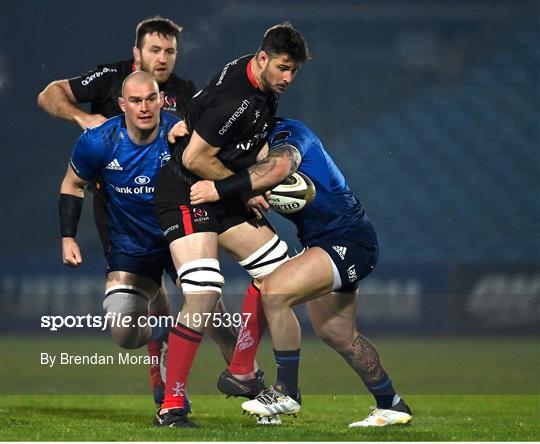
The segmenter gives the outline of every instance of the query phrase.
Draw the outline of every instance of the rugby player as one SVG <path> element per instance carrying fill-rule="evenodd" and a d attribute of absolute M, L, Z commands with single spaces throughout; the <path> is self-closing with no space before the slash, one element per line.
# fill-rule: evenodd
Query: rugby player
<path fill-rule="evenodd" d="M 148 72 L 155 78 L 163 95 L 162 110 L 169 112 L 181 118 L 185 116 L 189 101 L 196 91 L 194 83 L 176 76 L 173 72 L 175 66 L 182 28 L 169 19 L 157 16 L 142 21 L 137 25 L 132 59 L 114 63 L 102 64 L 82 75 L 69 79 L 57 80 L 49 84 L 38 96 L 38 104 L 51 115 L 76 123 L 83 129 L 98 126 L 106 120 L 123 112 L 118 103 L 123 82 L 128 75 L 137 70 Z M 94 217 L 105 255 L 110 250 L 105 196 L 92 184 L 91 188 L 94 193 Z M 222 327 L 209 329 L 208 334 L 219 346 L 226 360 L 230 360 L 236 341 L 235 329 Z M 164 394 L 164 386 L 160 373 L 159 365 L 150 365 L 150 382 L 156 404 L 161 404 Z M 161 288 L 157 295 L 152 301 L 149 314 L 153 316 L 166 316 L 170 312 L 165 290 Z M 161 340 L 150 340 L 147 345 L 149 355 L 160 360 Z M 89 102 L 91 106 L 90 114 L 75 105 Z M 222 314 L 227 312 L 221 300 L 215 310 Z"/>
<path fill-rule="evenodd" d="M 106 290 L 103 305 L 107 313 L 129 316 L 133 319 L 148 315 L 149 306 L 160 288 L 163 270 L 171 271 L 172 263 L 152 208 L 154 181 L 158 170 L 171 158 L 165 134 L 180 118 L 161 111 L 163 96 L 156 81 L 147 72 L 137 71 L 127 76 L 123 83 L 119 105 L 124 113 L 84 132 L 75 143 L 67 170 L 60 189 L 59 212 L 62 240 L 63 264 L 78 268 L 82 263 L 82 255 L 75 238 L 82 208 L 85 186 L 98 176 L 107 202 L 106 213 L 110 222 L 107 234 L 111 245 L 106 253 L 107 266 Z M 112 336 L 119 345 L 127 349 L 139 347 L 152 339 L 158 339 L 167 331 L 162 328 L 140 327 L 134 321 L 126 328 L 115 322 L 110 328 Z"/>
<path fill-rule="evenodd" d="M 227 394 L 240 395 L 239 385 L 253 378 L 253 366 L 249 361 L 258 345 L 254 340 L 250 345 L 241 341 L 244 336 L 261 339 L 261 304 L 264 309 L 272 339 L 277 369 L 277 382 L 254 399 L 241 404 L 245 410 L 258 416 L 272 416 L 279 413 L 298 413 L 301 407 L 298 386 L 298 371 L 300 356 L 300 327 L 292 309 L 295 305 L 306 302 L 310 318 L 316 332 L 326 343 L 343 356 L 375 398 L 377 406 L 368 417 L 361 421 L 350 423 L 350 427 L 382 426 L 409 423 L 413 416 L 406 403 L 396 393 L 389 377 L 381 365 L 377 351 L 370 341 L 358 333 L 355 326 L 356 301 L 355 296 L 359 281 L 374 270 L 378 257 L 378 245 L 376 233 L 365 211 L 350 189 L 344 177 L 315 134 L 303 122 L 281 118 L 268 136 L 269 146 L 268 156 L 237 175 L 249 175 L 249 189 L 255 192 L 263 192 L 271 189 L 296 171 L 302 172 L 312 180 L 316 188 L 316 199 L 297 213 L 283 214 L 297 226 L 299 239 L 305 250 L 279 267 L 263 280 L 259 303 L 241 332 L 232 362 L 218 379 L 218 388 Z M 220 181 L 200 181 L 191 187 L 191 204 L 198 205 L 207 202 L 215 202 L 222 198 Z M 237 191 L 245 194 L 246 188 L 237 186 Z"/>
<path fill-rule="evenodd" d="M 253 212 L 247 210 L 242 198 L 228 193 L 227 189 L 234 189 L 236 181 L 250 180 L 247 176 L 238 178 L 233 173 L 244 169 L 255 162 L 275 117 L 278 95 L 286 90 L 293 81 L 299 68 L 308 58 L 307 46 L 302 36 L 288 22 L 268 29 L 256 54 L 242 57 L 229 63 L 192 99 L 186 118 L 186 122 L 190 135 L 180 139 L 172 154 L 171 162 L 159 172 L 154 198 L 155 211 L 169 245 L 185 299 L 179 322 L 169 333 L 168 345 L 169 349 L 164 402 L 155 419 L 155 425 L 171 427 L 193 427 L 183 408 L 188 375 L 206 326 L 193 323 L 194 316 L 212 312 L 221 295 L 224 279 L 220 272 L 217 250 L 218 243 L 249 272 L 254 279 L 261 279 L 287 259 L 287 246 L 278 237 L 265 219 L 258 221 Z M 190 186 L 202 178 L 216 180 L 221 178 L 223 202 L 193 206 L 189 200 Z M 248 293 L 258 294 L 257 288 L 251 284 Z M 235 182 L 227 182 L 227 176 L 232 176 Z"/>

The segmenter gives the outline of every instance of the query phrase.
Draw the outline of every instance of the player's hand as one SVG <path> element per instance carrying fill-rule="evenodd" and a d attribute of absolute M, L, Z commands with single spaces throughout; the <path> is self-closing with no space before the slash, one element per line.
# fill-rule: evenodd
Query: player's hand
<path fill-rule="evenodd" d="M 264 212 L 268 211 L 270 207 L 269 203 L 267 201 L 263 195 L 258 195 L 251 198 L 247 201 L 246 206 L 253 211 L 257 219 L 263 219 Z"/>
<path fill-rule="evenodd" d="M 217 202 L 220 198 L 213 181 L 203 180 L 197 182 L 191 186 L 190 197 L 190 203 L 193 205 L 202 204 L 200 203 Z"/>
<path fill-rule="evenodd" d="M 79 117 L 76 117 L 76 120 L 81 129 L 85 130 L 100 125 L 108 119 L 100 114 L 85 114 Z"/>
<path fill-rule="evenodd" d="M 80 266 L 82 263 L 82 256 L 79 247 L 74 238 L 70 237 L 63 237 L 62 240 L 62 251 L 63 261 L 64 265 L 75 268 Z"/>
<path fill-rule="evenodd" d="M 187 135 L 189 135 L 189 132 L 186 124 L 184 120 L 182 120 L 174 125 L 171 129 L 168 134 L 168 139 L 169 143 L 174 144 L 176 140 L 176 139 L 181 138 Z"/>

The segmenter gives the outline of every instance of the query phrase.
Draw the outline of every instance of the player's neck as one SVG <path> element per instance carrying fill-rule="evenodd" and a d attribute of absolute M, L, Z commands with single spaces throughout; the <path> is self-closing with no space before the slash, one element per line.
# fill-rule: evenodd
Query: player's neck
<path fill-rule="evenodd" d="M 130 139 L 134 144 L 141 145 L 146 145 L 153 142 L 157 137 L 159 129 L 159 125 L 152 129 L 146 130 L 142 130 L 133 125 L 126 121 L 126 126 L 128 135 Z"/>
<path fill-rule="evenodd" d="M 262 90 L 263 90 L 262 84 L 261 81 L 261 76 L 262 70 L 258 67 L 257 62 L 256 56 L 254 56 L 250 61 L 248 65 L 248 77 L 253 85 L 257 87 Z"/>

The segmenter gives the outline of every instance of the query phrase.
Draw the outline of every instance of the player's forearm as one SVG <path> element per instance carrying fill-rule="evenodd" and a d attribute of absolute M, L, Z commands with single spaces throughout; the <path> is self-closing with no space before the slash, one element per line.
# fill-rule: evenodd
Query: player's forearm
<path fill-rule="evenodd" d="M 225 166 L 216 156 L 207 156 L 199 155 L 192 158 L 183 159 L 184 166 L 190 171 L 203 179 L 216 181 L 230 176 L 234 173 Z"/>
<path fill-rule="evenodd" d="M 87 114 L 76 106 L 74 101 L 72 101 L 64 89 L 60 84 L 59 80 L 48 85 L 38 96 L 38 105 L 48 113 L 54 117 L 63 119 L 78 124 Z"/>
<path fill-rule="evenodd" d="M 269 190 L 280 183 L 292 173 L 290 162 L 286 159 L 275 157 L 268 157 L 253 165 L 248 169 L 252 190 L 261 192 Z"/>

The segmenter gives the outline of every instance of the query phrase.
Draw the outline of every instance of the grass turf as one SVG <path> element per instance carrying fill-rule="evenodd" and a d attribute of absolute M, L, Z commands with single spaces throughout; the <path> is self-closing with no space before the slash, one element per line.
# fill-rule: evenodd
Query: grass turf
<path fill-rule="evenodd" d="M 283 426 L 257 426 L 253 418 L 240 414 L 240 400 L 227 400 L 217 395 L 192 395 L 194 406 L 193 420 L 200 426 L 196 429 L 165 429 L 152 426 L 153 409 L 148 397 L 143 395 L 8 395 L 2 397 L 1 440 L 88 441 L 200 441 L 449 441 L 518 441 L 537 440 L 540 435 L 538 419 L 540 398 L 535 396 L 489 395 L 411 395 L 406 398 L 415 411 L 412 425 L 370 429 L 348 429 L 348 423 L 362 418 L 367 414 L 371 399 L 367 396 L 333 395 L 306 395 L 303 402 L 304 408 L 298 418 L 286 417 Z"/>
<path fill-rule="evenodd" d="M 538 381 L 540 357 L 535 339 L 512 338 L 435 338 L 430 340 L 409 338 L 384 338 L 375 340 L 385 366 L 391 375 L 395 386 L 415 411 L 413 425 L 378 429 L 347 429 L 347 423 L 365 418 L 373 402 L 358 378 L 341 357 L 317 340 L 307 338 L 303 341 L 300 380 L 303 393 L 303 410 L 297 419 L 286 418 L 282 427 L 256 427 L 254 419 L 240 414 L 241 399 L 227 399 L 216 394 L 215 381 L 225 364 L 214 344 L 207 342 L 200 349 L 190 377 L 190 391 L 194 406 L 193 421 L 200 426 L 197 430 L 173 430 L 154 428 L 152 422 L 155 411 L 146 381 L 147 365 L 88 365 L 48 367 L 40 364 L 40 353 L 115 354 L 122 351 L 107 337 L 5 336 L 0 339 L 0 440 L 133 441 L 185 440 L 190 441 L 438 441 L 531 441 L 540 439 L 540 388 Z M 270 383 L 274 378 L 274 367 L 270 344 L 264 341 L 258 357 Z M 135 355 L 145 355 L 144 349 L 129 352 Z"/>

